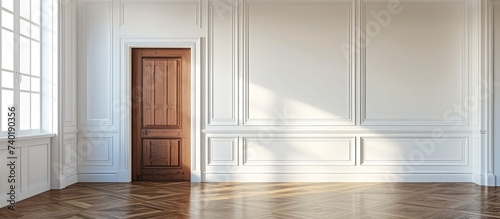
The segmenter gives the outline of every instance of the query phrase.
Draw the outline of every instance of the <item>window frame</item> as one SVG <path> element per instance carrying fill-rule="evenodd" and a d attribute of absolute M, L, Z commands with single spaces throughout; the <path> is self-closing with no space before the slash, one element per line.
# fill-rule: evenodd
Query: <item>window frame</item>
<path fill-rule="evenodd" d="M 6 116 L 8 111 L 7 107 L 3 105 L 3 92 L 8 90 L 13 92 L 13 102 L 16 109 L 16 135 L 29 135 L 42 133 L 42 83 L 43 79 L 42 74 L 42 57 L 43 41 L 42 32 L 44 28 L 43 21 L 42 10 L 43 0 L 28 0 L 29 15 L 29 19 L 21 16 L 21 1 L 17 0 L 12 0 L 13 10 L 5 8 L 3 2 L 0 5 L 0 39 L 3 39 L 3 35 L 4 31 L 10 31 L 13 35 L 13 69 L 3 69 L 3 52 L 0 53 L 0 71 L 2 74 L 0 78 L 0 99 L 2 103 L 0 106 L 0 123 L 0 136 L 7 136 L 7 131 L 3 130 L 7 125 Z M 22 72 L 21 59 L 26 58 L 21 56 L 21 39 L 25 38 L 29 44 L 29 72 Z M 3 86 L 3 72 L 8 72 L 13 74 L 13 88 L 7 88 Z M 9 13 L 13 15 L 13 26 L 12 30 L 4 27 L 3 22 L 3 13 Z M 24 100 L 21 99 L 21 95 L 28 95 L 30 99 L 28 109 L 23 111 L 28 115 L 23 115 L 21 107 Z M 29 37 L 21 29 L 21 25 L 22 21 L 29 26 Z M 24 81 L 29 80 L 28 89 L 22 89 L 20 84 Z M 27 130 L 25 126 L 21 131 L 21 125 L 25 119 L 29 119 Z M 33 47 L 38 44 L 38 51 L 34 58 Z M 38 59 L 38 66 L 34 66 L 33 58 Z M 33 27 L 38 27 L 38 32 L 33 35 Z M 38 85 L 32 83 L 33 79 L 38 79 Z M 32 119 L 33 116 L 39 116 L 37 121 Z M 37 1 L 37 5 L 32 5 L 32 1 Z M 37 103 L 38 106 L 32 106 L 33 101 Z M 33 100 L 33 96 L 38 100 Z M 38 18 L 32 17 L 37 15 Z M 34 74 L 35 71 L 39 74 Z"/>

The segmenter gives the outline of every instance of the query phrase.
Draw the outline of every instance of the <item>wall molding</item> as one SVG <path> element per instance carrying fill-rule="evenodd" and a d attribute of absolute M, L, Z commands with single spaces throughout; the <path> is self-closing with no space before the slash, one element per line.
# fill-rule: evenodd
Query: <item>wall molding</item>
<path fill-rule="evenodd" d="M 202 130 L 203 133 L 208 134 L 218 134 L 247 135 L 260 135 L 289 134 L 312 135 L 322 134 L 341 135 L 357 135 L 361 136 L 374 134 L 379 135 L 387 134 L 388 135 L 396 135 L 400 134 L 414 136 L 420 136 L 423 134 L 441 133 L 452 134 L 465 134 L 467 135 L 471 133 L 470 129 L 466 127 L 462 127 L 458 128 L 454 127 L 442 127 L 436 128 L 436 126 L 420 126 L 416 127 L 404 126 L 382 126 L 366 128 L 359 126 L 305 126 L 297 127 L 273 125 L 274 126 L 239 126 L 235 127 L 231 126 L 226 126 L 208 127 Z"/>
<path fill-rule="evenodd" d="M 98 6 L 103 7 L 107 10 L 109 19 L 101 22 L 103 23 L 107 23 L 108 27 L 107 36 L 105 40 L 109 52 L 104 72 L 109 74 L 107 75 L 100 75 L 100 77 L 107 76 L 109 80 L 106 89 L 107 89 L 104 93 L 112 100 L 114 87 L 113 84 L 114 79 L 113 70 L 113 18 L 112 1 L 108 0 L 102 0 L 98 1 L 91 1 L 87 2 L 79 1 L 80 12 L 78 19 L 79 31 L 77 35 L 79 43 L 78 47 L 81 52 L 78 54 L 79 62 L 78 74 L 80 83 L 78 83 L 80 104 L 80 115 L 79 126 L 113 126 L 113 101 L 110 101 L 106 103 L 105 107 L 101 106 L 99 107 L 106 112 L 107 118 L 103 119 L 91 119 L 89 113 L 90 102 L 92 102 L 89 92 L 91 89 L 91 82 L 98 79 L 94 78 L 89 78 L 89 68 L 88 70 L 89 60 L 92 55 L 88 53 L 89 43 L 89 33 L 90 27 L 88 21 L 88 17 L 96 16 L 89 11 L 89 7 L 94 6 Z"/>
<path fill-rule="evenodd" d="M 360 60 L 359 66 L 360 72 L 360 108 L 361 125 L 368 126 L 390 126 L 394 125 L 403 126 L 469 126 L 471 115 L 468 114 L 459 118 L 444 118 L 445 111 L 441 117 L 433 118 L 367 118 L 366 99 L 366 46 L 363 47 L 359 46 Z M 429 0 L 417 1 L 404 0 L 399 2 L 402 6 L 409 5 L 430 5 L 434 6 L 445 5 L 461 5 L 462 13 L 461 19 L 462 23 L 461 31 L 462 47 L 463 47 L 462 54 L 461 90 L 460 105 L 466 106 L 470 103 L 466 103 L 470 90 L 470 80 L 473 73 L 469 68 L 472 58 L 469 57 L 470 45 L 469 38 L 470 40 L 469 31 L 471 28 L 469 10 L 469 6 L 465 0 L 442 0 L 438 2 Z M 358 30 L 361 34 L 361 38 L 360 45 L 366 45 L 363 39 L 367 39 L 367 31 L 363 28 L 366 24 L 366 6 L 373 5 L 387 5 L 387 1 L 380 1 L 362 0 L 360 4 L 361 11 L 359 15 L 360 23 Z"/>
<path fill-rule="evenodd" d="M 77 137 L 76 146 L 77 150 L 76 155 L 77 170 L 76 174 L 84 174 L 105 172 L 108 173 L 117 173 L 120 166 L 120 158 L 121 152 L 120 135 L 116 133 L 88 132 L 80 132 Z M 70 178 L 75 172 L 64 175 L 66 178 Z"/>
<path fill-rule="evenodd" d="M 375 174 L 371 173 L 233 173 L 206 173 L 205 181 L 208 182 L 471 182 L 471 173 L 442 173 L 421 173 L 417 174 L 397 173 L 379 173 Z"/>
<path fill-rule="evenodd" d="M 21 165 L 21 172 L 25 172 L 24 176 L 26 180 L 20 180 L 26 184 L 21 187 L 30 190 L 37 189 L 41 187 L 46 188 L 50 188 L 50 178 L 51 178 L 50 174 L 51 170 L 50 156 L 50 152 L 49 143 L 33 145 L 26 147 L 21 148 L 21 158 L 25 161 L 23 165 Z M 34 182 L 29 182 L 33 179 L 32 172 L 40 173 L 38 172 L 45 171 L 46 173 L 40 181 Z M 44 164 L 41 162 L 37 162 L 34 164 L 31 163 L 36 161 L 36 158 L 40 159 L 41 158 L 45 158 L 45 165 L 43 168 L 39 168 Z M 42 153 L 31 152 L 37 149 L 41 149 L 46 152 Z"/>
<path fill-rule="evenodd" d="M 353 0 L 337 0 L 335 1 L 310 1 L 306 2 L 292 1 L 285 2 L 281 1 L 244 1 L 242 5 L 242 19 L 243 27 L 241 40 L 243 49 L 242 50 L 242 81 L 243 81 L 241 90 L 242 96 L 242 100 L 239 106 L 242 108 L 243 122 L 243 126 L 252 126 L 261 125 L 268 126 L 275 125 L 276 122 L 283 126 L 305 126 L 316 125 L 323 126 L 327 125 L 338 126 L 342 126 L 355 125 L 355 113 L 356 109 L 355 96 L 356 95 L 355 88 L 355 51 L 354 46 L 353 46 L 349 46 L 348 64 L 349 68 L 348 73 L 349 82 L 348 89 L 348 118 L 328 118 L 306 119 L 288 118 L 285 116 L 281 116 L 272 118 L 260 119 L 250 118 L 249 113 L 249 33 L 249 7 L 253 5 L 311 5 L 315 6 L 320 5 L 347 5 L 349 8 L 349 40 L 348 44 L 352 45 L 356 42 L 355 31 L 355 4 Z"/>
<path fill-rule="evenodd" d="M 114 153 L 113 146 L 114 146 L 113 141 L 113 136 L 83 136 L 80 141 L 82 142 L 79 145 L 83 147 L 80 152 L 84 155 L 79 163 L 80 166 L 112 166 L 114 162 L 113 161 L 113 151 Z M 107 154 L 106 159 L 89 159 L 89 155 L 94 153 L 98 151 L 101 155 L 105 151 Z M 98 148 L 98 147 L 106 146 L 105 150 Z"/>
<path fill-rule="evenodd" d="M 77 100 L 78 95 L 77 88 L 77 79 L 78 63 L 76 46 L 77 48 L 77 4 L 73 1 L 66 1 L 60 8 L 60 25 L 61 33 L 59 37 L 60 41 L 60 64 L 62 72 L 62 78 L 64 78 L 64 91 L 62 95 L 64 102 L 64 131 L 72 129 L 76 130 L 78 126 L 77 123 L 78 118 L 77 109 Z"/>
<path fill-rule="evenodd" d="M 356 164 L 356 141 L 354 137 L 282 137 L 275 137 L 271 138 L 267 137 L 244 137 L 242 140 L 242 146 L 241 153 L 243 166 L 279 166 L 283 165 L 290 166 L 312 166 L 316 165 L 327 166 L 352 166 Z M 348 143 L 348 155 L 343 159 L 336 159 L 332 158 L 327 160 L 251 160 L 249 144 L 254 143 L 259 143 L 264 144 L 268 149 L 272 143 L 299 143 L 297 142 L 303 143 L 305 148 L 311 148 L 311 145 L 306 145 L 309 143 L 325 143 L 332 144 L 330 149 L 332 149 L 335 143 Z M 283 148 L 283 153 L 286 153 L 287 149 Z M 255 152 L 256 156 L 260 153 Z"/>
<path fill-rule="evenodd" d="M 208 150 L 206 152 L 206 157 L 207 165 L 210 166 L 238 166 L 239 164 L 239 144 L 238 137 L 207 137 L 207 146 Z M 229 154 L 231 154 L 231 158 L 229 159 L 217 160 L 214 155 L 217 151 L 214 149 L 218 146 L 216 145 L 221 143 L 229 143 L 231 148 Z"/>
<path fill-rule="evenodd" d="M 366 104 L 361 61 L 360 36 L 356 33 L 361 30 L 362 7 L 373 4 L 387 4 L 387 1 L 373 0 L 193 0 L 182 0 L 93 0 L 77 2 L 78 27 L 76 31 L 78 58 L 77 80 L 78 90 L 77 126 L 74 131 L 64 130 L 65 137 L 69 132 L 77 134 L 78 139 L 100 133 L 105 137 L 112 136 L 112 165 L 78 165 L 78 175 L 64 174 L 68 183 L 77 177 L 79 182 L 129 182 L 131 166 L 131 140 L 130 136 L 131 122 L 130 60 L 132 48 L 192 48 L 192 139 L 191 151 L 192 181 L 214 182 L 223 180 L 228 181 L 281 182 L 285 181 L 316 182 L 426 182 L 434 181 L 451 182 L 476 182 L 472 167 L 479 162 L 480 173 L 486 173 L 485 156 L 493 156 L 485 142 L 476 153 L 476 142 L 470 136 L 476 133 L 472 114 L 467 118 L 452 119 L 434 118 L 366 118 Z M 349 69 L 345 71 L 349 80 L 349 98 L 343 88 L 337 100 L 346 95 L 342 107 L 348 97 L 349 115 L 342 113 L 342 118 L 329 117 L 325 119 L 296 117 L 281 118 L 267 113 L 264 119 L 249 116 L 249 97 L 254 97 L 249 92 L 249 46 L 249 32 L 248 21 L 250 17 L 248 9 L 254 5 L 286 5 L 312 6 L 349 5 L 349 41 Z M 109 90 L 113 102 L 109 106 L 113 111 L 107 120 L 89 120 L 86 114 L 87 86 L 82 86 L 87 66 L 87 37 L 90 33 L 84 17 L 92 15 L 83 8 L 93 4 L 110 8 L 111 21 L 110 30 L 111 45 L 109 70 L 112 83 L 101 90 Z M 384 137 L 391 140 L 397 139 L 422 138 L 433 134 L 437 129 L 457 140 L 456 145 L 463 140 L 465 146 L 456 146 L 465 157 L 461 160 L 430 161 L 417 164 L 414 172 L 394 170 L 399 167 L 407 167 L 403 162 L 391 160 L 384 164 L 363 160 L 363 140 Z M 283 139 L 287 142 L 304 141 L 328 142 L 339 139 L 343 142 L 349 142 L 349 160 L 306 160 L 272 159 L 265 161 L 248 160 L 245 153 L 249 141 L 270 141 L 273 148 Z M 474 66 L 473 59 L 478 58 L 474 38 L 476 25 L 482 25 L 481 21 L 474 20 L 482 15 L 473 5 L 482 3 L 471 0 L 424 0 L 420 1 L 400 0 L 403 5 L 462 5 L 464 60 L 461 77 L 463 83 L 461 97 L 467 98 L 474 90 L 476 76 L 473 71 Z M 197 4 L 196 24 L 194 24 L 194 7 L 179 7 L 190 14 L 178 16 L 187 19 L 184 23 L 193 24 L 181 26 L 169 25 L 165 28 L 157 29 L 161 25 L 139 26 L 124 24 L 123 4 Z M 230 15 L 224 16 L 232 22 L 223 23 L 223 34 L 232 37 L 227 47 L 222 50 L 231 67 L 224 68 L 225 75 L 232 75 L 231 79 L 225 80 L 228 92 L 223 97 L 229 108 L 222 113 L 214 114 L 217 102 L 213 95 L 217 81 L 213 57 L 218 54 L 216 43 L 221 40 L 214 37 L 214 25 L 222 25 L 216 21 L 218 5 L 224 5 Z M 210 153 L 213 149 L 218 150 L 233 150 L 214 160 Z M 478 181 L 491 181 L 492 176 L 482 174 Z M 459 98 L 459 85 L 457 80 L 453 97 Z M 106 39 L 97 33 L 99 42 Z M 81 148 L 81 141 L 76 141 L 77 148 Z M 320 146 L 324 152 L 327 143 Z M 490 120 L 492 116 L 486 117 L 482 120 Z M 489 130 L 485 128 L 484 133 L 488 134 Z"/>
<path fill-rule="evenodd" d="M 63 174 L 65 176 L 72 175 L 77 173 L 77 138 L 76 134 L 72 135 L 69 135 L 65 134 L 64 136 L 63 149 L 64 152 L 62 158 L 64 167 Z"/>
<path fill-rule="evenodd" d="M 360 162 L 361 166 L 391 166 L 389 165 L 398 166 L 469 166 L 469 151 L 470 146 L 469 141 L 469 137 L 453 137 L 447 136 L 441 139 L 434 136 L 423 136 L 419 137 L 360 137 L 360 155 L 361 159 Z M 368 142 L 385 142 L 388 146 L 392 144 L 403 144 L 407 143 L 418 146 L 413 149 L 410 154 L 403 159 L 383 160 L 367 160 L 366 147 Z M 439 159 L 425 160 L 430 156 L 434 155 L 436 148 L 439 149 L 441 143 L 449 143 L 452 142 L 459 142 L 461 152 L 460 155 L 460 159 L 449 160 Z M 415 156 L 422 160 L 411 159 Z M 401 145 L 398 147 L 405 147 Z"/>
<path fill-rule="evenodd" d="M 186 6 L 195 6 L 196 13 L 194 19 L 196 23 L 192 25 L 200 29 L 202 28 L 202 0 L 194 0 L 190 1 L 182 0 L 119 0 L 119 26 L 122 27 L 133 26 L 137 25 L 127 25 L 125 22 L 125 5 L 153 5 L 157 6 L 162 5 L 166 6 L 168 5 L 173 6 L 177 6 L 181 5 Z M 181 26 L 187 26 L 185 25 L 168 24 L 163 27 Z M 191 25 L 186 25 L 189 26 Z"/>
<path fill-rule="evenodd" d="M 120 71 L 123 76 L 120 81 L 121 91 L 120 90 L 122 104 L 120 107 L 121 112 L 127 115 L 132 115 L 131 110 L 132 103 L 131 80 L 132 71 L 130 67 L 131 66 L 132 48 L 190 48 L 191 50 L 191 137 L 191 182 L 200 182 L 202 177 L 201 172 L 201 127 L 203 119 L 201 113 L 202 102 L 201 93 L 201 79 L 202 75 L 201 56 L 201 38 L 120 38 Z M 132 160 L 131 152 L 132 148 L 131 131 L 131 119 L 129 118 L 122 123 L 120 130 L 120 141 L 119 172 L 118 181 L 123 182 L 127 182 L 131 181 L 131 171 L 132 165 L 130 161 Z"/>
<path fill-rule="evenodd" d="M 495 152 L 499 150 L 500 142 L 495 142 L 495 117 L 500 115 L 495 112 L 495 87 L 495 72 L 494 65 L 495 61 L 494 40 L 495 24 L 494 20 L 495 12 L 494 7 L 500 5 L 500 0 L 489 0 L 484 3 L 484 6 L 483 10 L 485 23 L 483 32 L 484 36 L 484 66 L 484 79 L 486 83 L 482 85 L 485 86 L 486 94 L 485 109 L 486 107 L 486 118 L 482 119 L 483 127 L 487 129 L 483 140 L 481 153 L 479 156 L 481 162 L 485 165 L 481 165 L 480 172 L 475 174 L 482 176 L 473 181 L 478 184 L 491 186 L 493 185 L 500 186 L 500 157 L 495 157 Z M 500 27 L 497 23 L 496 27 Z"/>
<path fill-rule="evenodd" d="M 218 1 L 209 1 L 208 14 L 208 34 L 209 38 L 208 49 L 208 71 L 209 69 L 207 80 L 207 88 L 208 90 L 206 98 L 208 102 L 207 117 L 208 125 L 231 125 L 235 126 L 238 125 L 239 109 L 238 110 L 239 92 L 239 73 L 238 40 L 239 36 L 238 31 L 238 21 L 239 13 L 237 9 L 238 1 L 226 1 L 222 2 Z M 216 50 L 214 39 L 214 27 L 215 25 L 214 20 L 218 18 L 221 19 L 225 19 L 221 13 L 225 13 L 227 12 L 231 13 L 231 33 L 232 37 L 231 48 L 232 52 L 230 62 L 232 72 L 231 73 L 231 88 L 230 92 L 232 105 L 230 118 L 217 118 L 215 115 L 214 91 L 216 78 L 214 74 L 218 73 L 214 70 L 215 63 L 214 62 L 214 54 Z"/>
<path fill-rule="evenodd" d="M 20 201 L 22 200 L 44 192 L 50 190 L 51 186 L 51 172 L 60 167 L 51 162 L 51 136 L 42 136 L 38 138 L 18 139 L 17 138 L 15 143 L 17 160 L 16 158 L 16 201 Z M 5 155 L 7 155 L 7 140 L 4 141 L 0 141 L 0 151 L 2 164 L 5 160 L 5 162 L 0 169 L 0 174 L 7 176 L 8 167 L 5 165 L 7 160 Z M 0 196 L 0 207 L 7 206 L 7 190 L 2 190 Z"/>

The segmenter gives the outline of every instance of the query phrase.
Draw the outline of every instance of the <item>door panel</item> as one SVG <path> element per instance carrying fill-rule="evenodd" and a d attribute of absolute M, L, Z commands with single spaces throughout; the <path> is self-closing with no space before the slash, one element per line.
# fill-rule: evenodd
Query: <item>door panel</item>
<path fill-rule="evenodd" d="M 143 61 L 143 98 L 143 126 L 149 126 L 155 124 L 154 111 L 154 98 L 155 94 L 154 85 L 154 68 L 155 64 L 154 61 Z"/>
<path fill-rule="evenodd" d="M 180 129 L 180 125 L 178 122 L 180 117 L 178 107 L 178 84 L 179 80 L 178 73 L 178 67 L 181 60 L 172 60 L 167 62 L 168 63 L 167 68 L 168 68 L 167 73 L 164 78 L 166 81 L 167 87 L 166 85 L 167 91 L 165 97 L 166 97 L 165 102 L 166 103 L 165 107 L 167 119 L 165 120 L 167 126 L 176 126 Z"/>
<path fill-rule="evenodd" d="M 132 153 L 133 161 L 133 180 L 167 180 L 179 181 L 190 180 L 190 89 L 189 83 L 190 79 L 190 49 L 133 49 L 133 79 L 132 84 L 134 93 L 133 102 L 133 117 L 132 140 L 134 144 Z"/>
<path fill-rule="evenodd" d="M 153 139 L 149 140 L 143 140 L 143 167 L 179 167 L 181 155 L 180 144 L 181 146 L 180 139 L 165 139 L 167 140 L 159 139 Z"/>
<path fill-rule="evenodd" d="M 178 96 L 180 87 L 179 84 L 179 70 L 180 60 L 171 60 L 161 61 L 149 59 L 144 59 L 143 78 L 143 95 L 144 99 L 143 108 L 143 126 L 167 126 L 181 128 L 180 119 L 179 98 Z"/>

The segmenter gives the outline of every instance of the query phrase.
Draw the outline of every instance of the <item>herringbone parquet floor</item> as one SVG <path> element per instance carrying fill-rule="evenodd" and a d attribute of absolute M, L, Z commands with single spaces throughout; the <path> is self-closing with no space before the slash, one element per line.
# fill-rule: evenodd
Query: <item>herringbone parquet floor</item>
<path fill-rule="evenodd" d="M 173 218 L 201 218 L 205 219 L 226 218 L 232 219 L 247 218 L 255 219 L 280 218 L 379 218 L 387 219 L 396 218 L 448 218 L 452 219 L 469 218 L 500 218 L 500 189 L 493 187 L 483 187 L 468 183 L 195 183 L 135 182 L 122 184 L 110 183 L 79 183 L 62 190 L 49 191 L 18 203 L 16 213 L 5 208 L 0 209 L 0 218 L 52 218 Z"/>

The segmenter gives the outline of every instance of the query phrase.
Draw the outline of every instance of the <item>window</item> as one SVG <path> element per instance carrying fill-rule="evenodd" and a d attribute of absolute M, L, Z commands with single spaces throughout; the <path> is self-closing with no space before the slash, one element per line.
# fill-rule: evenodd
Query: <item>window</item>
<path fill-rule="evenodd" d="M 41 80 L 40 76 L 41 66 L 40 62 L 41 58 L 41 15 L 41 11 L 40 0 L 2 0 L 0 13 L 1 29 L 0 33 L 1 37 L 1 50 L 0 57 L 1 75 L 0 79 L 1 117 L 1 132 L 7 131 L 7 111 L 9 106 L 16 106 L 16 129 L 21 133 L 36 133 L 40 132 L 41 111 L 40 102 L 41 98 L 40 94 Z"/>

